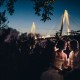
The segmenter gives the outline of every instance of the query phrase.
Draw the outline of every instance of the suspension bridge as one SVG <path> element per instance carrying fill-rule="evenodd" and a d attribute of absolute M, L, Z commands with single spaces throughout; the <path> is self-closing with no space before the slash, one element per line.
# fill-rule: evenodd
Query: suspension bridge
<path fill-rule="evenodd" d="M 65 35 L 70 35 L 72 32 L 80 32 L 80 30 L 76 29 L 79 27 L 79 23 L 76 18 L 74 19 L 72 18 L 70 14 L 69 15 L 67 9 L 66 11 L 65 9 L 64 14 L 62 14 L 61 22 L 61 26 L 60 27 L 56 27 L 59 25 L 56 25 L 53 29 L 49 30 L 49 31 L 46 36 L 51 37 L 49 35 L 54 33 L 55 31 L 55 34 L 58 30 L 60 36 Z M 37 32 L 36 31 L 36 27 L 34 21 L 31 28 L 31 33 L 36 34 Z M 71 26 L 71 24 L 72 24 L 72 25 Z M 77 26 L 78 26 L 78 27 L 77 28 Z M 77 31 L 75 31 L 75 30 L 76 30 Z"/>

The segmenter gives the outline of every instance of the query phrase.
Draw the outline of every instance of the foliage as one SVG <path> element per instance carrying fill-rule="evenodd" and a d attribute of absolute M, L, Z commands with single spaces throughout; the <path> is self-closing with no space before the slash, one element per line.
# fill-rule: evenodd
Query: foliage
<path fill-rule="evenodd" d="M 34 6 L 35 14 L 38 14 L 36 15 L 41 16 L 41 20 L 45 22 L 47 20 L 51 20 L 50 15 L 53 15 L 53 11 L 54 9 L 53 5 L 55 1 L 56 0 L 32 0 L 33 3 L 34 1 Z"/>
<path fill-rule="evenodd" d="M 41 20 L 45 22 L 47 20 L 51 20 L 50 16 L 53 15 L 54 6 L 53 5 L 55 1 L 56 0 L 32 0 L 32 1 L 34 4 L 34 8 L 35 14 L 36 14 L 41 17 Z M 2 11 L 0 11 L 0 27 L 6 26 L 5 25 L 5 24 L 9 23 L 8 18 L 6 16 L 6 12 L 7 12 L 11 15 L 13 15 L 14 11 L 14 5 L 17 0 L 0 0 L 0 9 L 2 7 L 5 9 Z M 7 22 L 8 23 L 6 23 L 6 22 Z"/>
<path fill-rule="evenodd" d="M 5 22 L 9 23 L 6 21 L 8 20 L 6 16 L 6 11 L 8 11 L 10 15 L 13 15 L 14 11 L 14 3 L 17 1 L 15 0 L 0 0 L 0 7 L 3 7 L 5 9 L 1 12 L 0 13 L 0 27 L 1 27 L 5 26 Z"/>

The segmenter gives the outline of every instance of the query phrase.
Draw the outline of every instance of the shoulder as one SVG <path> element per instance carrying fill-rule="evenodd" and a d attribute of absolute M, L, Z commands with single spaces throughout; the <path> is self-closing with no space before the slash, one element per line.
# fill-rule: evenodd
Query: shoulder
<path fill-rule="evenodd" d="M 74 52 L 72 50 L 69 55 L 69 59 L 73 60 L 74 56 Z"/>
<path fill-rule="evenodd" d="M 80 56 L 80 49 L 76 52 L 78 52 L 78 56 Z"/>
<path fill-rule="evenodd" d="M 63 53 L 63 56 L 66 57 L 67 57 L 67 55 L 64 51 Z"/>
<path fill-rule="evenodd" d="M 69 56 L 73 56 L 74 54 L 72 50 L 69 55 Z"/>
<path fill-rule="evenodd" d="M 63 53 L 66 57 L 67 54 L 64 52 Z"/>

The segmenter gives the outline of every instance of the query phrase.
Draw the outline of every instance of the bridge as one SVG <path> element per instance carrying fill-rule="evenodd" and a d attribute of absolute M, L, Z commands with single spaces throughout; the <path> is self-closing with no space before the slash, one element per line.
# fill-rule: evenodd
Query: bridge
<path fill-rule="evenodd" d="M 69 19 L 70 15 L 69 15 L 67 10 L 65 10 L 63 15 L 62 16 L 61 22 L 61 26 L 59 30 L 58 31 L 58 35 L 60 36 L 64 35 L 64 31 L 63 33 L 65 27 L 66 27 L 66 31 L 65 30 L 66 34 L 67 35 L 72 35 L 70 34 L 80 33 L 80 30 L 76 31 L 71 30 L 70 28 L 70 24 Z M 31 33 L 35 35 L 36 33 L 36 27 L 34 21 L 31 28 Z M 49 35 L 51 34 L 48 34 L 44 36 L 48 37 L 46 36 L 48 35 L 49 38 L 50 36 Z M 50 30 L 53 32 L 51 33 L 53 33 L 55 29 Z M 76 24 L 74 20 L 73 22 L 74 19 L 72 19 L 73 23 L 75 23 Z M 64 27 L 65 23 L 66 21 L 66 26 L 65 25 Z M 57 27 L 56 26 L 56 28 L 57 28 Z M 50 32 L 50 31 L 49 30 L 49 32 Z"/>

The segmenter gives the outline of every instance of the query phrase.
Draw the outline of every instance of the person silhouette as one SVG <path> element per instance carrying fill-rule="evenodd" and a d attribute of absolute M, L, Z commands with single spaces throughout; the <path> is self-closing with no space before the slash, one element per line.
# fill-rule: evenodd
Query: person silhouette
<path fill-rule="evenodd" d="M 71 69 L 70 72 L 69 72 L 67 77 L 66 80 L 80 80 L 80 75 L 79 77 L 80 71 L 80 54 L 79 45 L 78 41 L 74 39 L 75 40 L 72 40 L 68 42 L 68 46 L 71 51 L 69 55 L 68 62 L 68 67 L 72 68 Z"/>
<path fill-rule="evenodd" d="M 65 50 L 67 46 L 67 42 L 63 40 L 59 40 L 55 43 L 57 44 L 55 45 L 53 54 L 54 56 L 51 68 L 48 70 L 42 73 L 41 80 L 63 80 L 63 75 L 58 72 L 62 71 L 63 67 L 66 67 L 67 63 L 67 56 L 65 52 L 64 54 L 64 50 Z"/>
<path fill-rule="evenodd" d="M 80 55 L 79 44 L 77 40 L 72 40 L 68 42 L 69 46 L 69 48 L 71 51 L 69 55 L 68 63 L 68 67 L 69 66 L 73 69 L 79 68 L 80 70 Z"/>

